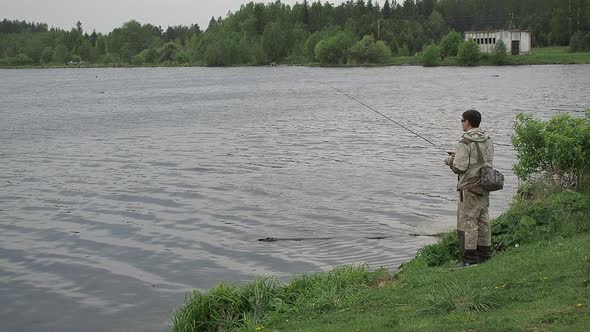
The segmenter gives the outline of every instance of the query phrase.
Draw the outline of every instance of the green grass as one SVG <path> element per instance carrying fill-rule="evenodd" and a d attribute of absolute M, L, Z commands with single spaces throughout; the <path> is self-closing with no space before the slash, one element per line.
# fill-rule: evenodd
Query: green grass
<path fill-rule="evenodd" d="M 509 56 L 508 60 L 508 64 L 515 65 L 549 64 L 586 64 L 590 63 L 590 52 L 578 52 L 572 53 L 568 51 L 568 47 L 548 47 L 544 48 L 533 48 L 530 55 L 522 56 Z"/>
<path fill-rule="evenodd" d="M 236 330 L 249 331 L 262 330 L 285 331 L 454 331 L 458 330 L 493 331 L 529 330 L 534 331 L 590 331 L 590 190 L 581 188 L 576 191 L 557 188 L 549 183 L 539 182 L 523 187 L 508 212 L 493 222 L 493 244 L 499 250 L 491 261 L 479 266 L 457 269 L 453 267 L 458 257 L 456 236 L 450 233 L 442 237 L 439 243 L 422 249 L 412 261 L 401 266 L 401 271 L 395 275 L 382 270 L 371 271 L 365 267 L 342 267 L 330 272 L 298 276 L 291 283 L 284 285 L 271 278 L 265 278 L 243 285 L 222 285 L 203 293 L 196 291 L 189 296 L 185 305 L 176 312 L 173 319 L 174 331 L 223 331 Z"/>
<path fill-rule="evenodd" d="M 221 283 L 216 287 L 205 292 L 195 291 L 187 296 L 185 305 L 176 311 L 173 318 L 173 331 L 222 331 L 239 329 L 248 330 L 252 327 L 259 327 L 274 316 L 281 313 L 291 313 L 304 315 L 310 313 L 321 313 L 333 311 L 350 305 L 349 299 L 350 295 L 367 288 L 381 280 L 386 280 L 390 275 L 384 270 L 369 271 L 365 266 L 345 266 L 329 272 L 306 275 L 302 275 L 293 279 L 288 285 L 281 284 L 274 278 L 261 278 L 249 283 L 241 285 L 233 285 Z"/>
<path fill-rule="evenodd" d="M 337 311 L 307 315 L 301 315 L 286 313 L 275 317 L 267 326 L 267 330 L 286 331 L 504 331 L 552 331 L 556 330 L 571 331 L 590 331 L 590 233 L 567 239 L 557 239 L 523 246 L 505 251 L 486 264 L 462 269 L 454 269 L 450 267 L 430 267 L 419 262 L 407 264 L 396 282 L 384 288 L 369 288 L 352 295 L 349 301 L 350 305 Z"/>

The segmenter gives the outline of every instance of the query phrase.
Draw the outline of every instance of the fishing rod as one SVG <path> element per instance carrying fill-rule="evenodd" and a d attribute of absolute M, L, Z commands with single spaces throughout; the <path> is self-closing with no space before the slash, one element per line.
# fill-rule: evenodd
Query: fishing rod
<path fill-rule="evenodd" d="M 408 128 L 402 124 L 372 107 L 369 105 L 340 89 L 331 85 L 310 72 L 311 77 L 312 76 L 318 81 L 324 84 L 340 93 L 349 98 L 355 101 L 366 108 L 381 116 L 402 128 L 416 136 L 422 139 L 438 149 L 442 151 L 447 152 L 443 148 L 416 132 Z"/>

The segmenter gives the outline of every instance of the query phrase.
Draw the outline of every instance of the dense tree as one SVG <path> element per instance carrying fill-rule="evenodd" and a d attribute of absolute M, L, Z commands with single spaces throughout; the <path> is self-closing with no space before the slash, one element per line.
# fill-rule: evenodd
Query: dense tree
<path fill-rule="evenodd" d="M 364 61 L 360 55 L 370 45 L 380 45 L 381 51 L 388 50 L 399 56 L 419 53 L 425 44 L 439 44 L 442 57 L 455 56 L 462 39 L 461 34 L 468 30 L 516 28 L 531 30 L 533 46 L 558 45 L 569 45 L 572 51 L 586 50 L 590 33 L 590 0 L 403 0 L 384 0 L 382 8 L 376 0 L 349 0 L 333 4 L 319 0 L 304 0 L 292 6 L 276 1 L 265 3 L 250 2 L 223 18 L 212 17 L 206 30 L 202 31 L 198 25 L 161 27 L 132 20 L 104 35 L 96 32 L 84 33 L 82 23 L 78 20 L 71 30 L 48 28 L 47 24 L 5 19 L 0 22 L 0 58 L 3 63 L 66 63 L 76 56 L 87 62 L 128 63 L 194 63 L 210 65 L 263 64 L 269 61 L 288 62 L 322 61 L 353 62 Z"/>
<path fill-rule="evenodd" d="M 452 31 L 445 35 L 442 39 L 440 43 L 440 48 L 441 54 L 443 58 L 449 56 L 457 56 L 459 46 L 463 40 L 460 34 L 454 31 Z"/>

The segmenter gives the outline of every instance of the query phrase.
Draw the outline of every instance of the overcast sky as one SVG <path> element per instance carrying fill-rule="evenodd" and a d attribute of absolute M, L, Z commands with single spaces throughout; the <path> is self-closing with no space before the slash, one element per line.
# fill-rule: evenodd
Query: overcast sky
<path fill-rule="evenodd" d="M 206 28 L 211 17 L 225 17 L 228 11 L 236 12 L 241 5 L 250 2 L 245 0 L 95 0 L 91 1 L 83 0 L 0 0 L 0 20 L 5 18 L 47 23 L 51 27 L 57 27 L 70 30 L 79 19 L 82 23 L 84 31 L 91 32 L 94 28 L 98 32 L 109 32 L 123 23 L 132 19 L 145 23 L 160 25 L 165 29 L 169 25 L 189 25 L 195 23 L 199 24 L 202 29 Z M 292 5 L 303 0 L 282 0 L 283 3 Z M 330 3 L 339 3 L 343 1 L 331 0 Z M 270 2 L 258 0 L 257 2 Z"/>

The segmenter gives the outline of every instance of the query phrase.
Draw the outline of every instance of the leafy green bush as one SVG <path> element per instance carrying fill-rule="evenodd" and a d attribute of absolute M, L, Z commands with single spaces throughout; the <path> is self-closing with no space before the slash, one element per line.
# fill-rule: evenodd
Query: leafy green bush
<path fill-rule="evenodd" d="M 174 62 L 176 62 L 178 64 L 186 64 L 191 62 L 190 55 L 185 51 L 180 51 L 176 53 L 174 57 Z"/>
<path fill-rule="evenodd" d="M 423 51 L 422 57 L 422 61 L 423 65 L 427 67 L 431 67 L 436 66 L 440 64 L 440 60 L 441 52 L 438 46 L 434 44 L 430 44 L 425 47 Z"/>
<path fill-rule="evenodd" d="M 145 63 L 149 63 L 152 64 L 157 63 L 158 57 L 158 53 L 155 49 L 151 48 L 149 48 L 141 51 L 139 54 L 142 58 Z"/>
<path fill-rule="evenodd" d="M 13 61 L 14 66 L 15 65 L 29 65 L 34 63 L 34 61 L 32 58 L 25 54 L 17 54 Z"/>
<path fill-rule="evenodd" d="M 335 35 L 322 40 L 315 46 L 315 55 L 321 64 L 333 64 L 346 63 L 349 49 L 354 43 L 354 38 L 351 34 L 344 32 L 340 32 Z"/>
<path fill-rule="evenodd" d="M 494 64 L 498 65 L 502 65 L 507 63 L 508 56 L 507 55 L 507 48 L 505 44 L 502 40 L 499 40 L 494 47 L 492 54 L 492 60 Z"/>
<path fill-rule="evenodd" d="M 451 31 L 441 39 L 440 45 L 440 49 L 441 53 L 444 57 L 451 56 L 456 56 L 458 52 L 459 46 L 463 40 L 460 33 L 453 31 Z"/>
<path fill-rule="evenodd" d="M 136 55 L 131 58 L 131 64 L 134 65 L 141 65 L 145 63 L 145 60 L 141 54 L 141 53 L 137 55 Z"/>
<path fill-rule="evenodd" d="M 169 62 L 173 61 L 175 56 L 179 49 L 178 45 L 176 43 L 172 42 L 167 42 L 159 51 L 159 62 Z"/>
<path fill-rule="evenodd" d="M 516 198 L 510 209 L 492 223 L 492 242 L 495 249 L 499 250 L 516 245 L 542 240 L 547 240 L 558 236 L 569 237 L 582 232 L 590 232 L 590 194 L 586 192 L 580 192 L 564 189 L 554 185 L 551 181 L 539 179 L 529 183 L 520 189 L 520 197 Z"/>
<path fill-rule="evenodd" d="M 515 134 L 512 141 L 517 153 L 518 161 L 514 168 L 515 173 L 521 180 L 525 180 L 535 175 L 544 173 L 553 176 L 559 182 L 563 184 L 583 185 L 584 179 L 590 172 L 590 110 L 588 110 L 584 117 L 575 117 L 568 114 L 558 114 L 548 121 L 536 119 L 529 115 L 519 114 L 515 123 Z"/>
<path fill-rule="evenodd" d="M 375 42 L 374 38 L 370 35 L 365 35 L 362 40 L 357 42 L 350 50 L 350 58 L 353 62 L 358 63 L 385 63 L 391 59 L 391 51 L 387 45 L 383 41 L 379 41 Z"/>
<path fill-rule="evenodd" d="M 477 65 L 481 57 L 479 46 L 475 41 L 470 40 L 460 44 L 458 51 L 458 57 L 460 63 L 465 65 L 472 66 Z"/>

